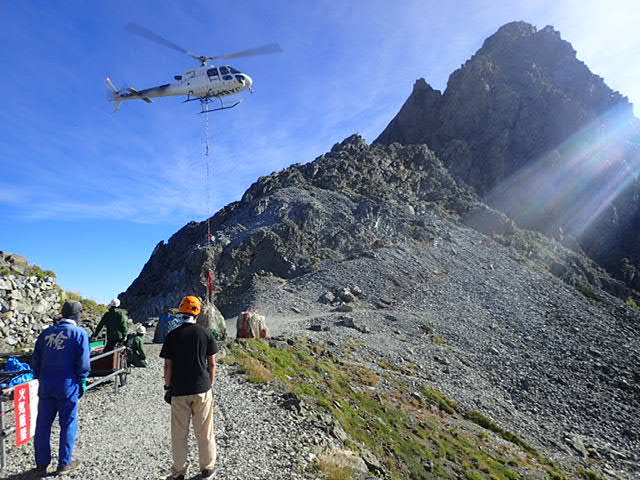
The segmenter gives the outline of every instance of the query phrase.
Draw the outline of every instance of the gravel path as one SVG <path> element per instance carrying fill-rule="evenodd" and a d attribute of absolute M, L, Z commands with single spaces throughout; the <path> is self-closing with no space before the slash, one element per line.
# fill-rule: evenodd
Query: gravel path
<path fill-rule="evenodd" d="M 168 477 L 171 460 L 169 423 L 170 409 L 163 401 L 162 360 L 158 357 L 160 345 L 147 344 L 145 348 L 151 365 L 147 368 L 133 369 L 127 384 L 117 395 L 113 395 L 113 382 L 88 391 L 81 402 L 80 413 L 80 430 L 76 453 L 83 466 L 76 473 L 65 475 L 64 478 L 103 480 L 163 479 Z M 302 418 L 279 405 L 279 395 L 268 387 L 257 387 L 247 383 L 242 376 L 234 373 L 232 367 L 221 365 L 215 387 L 216 409 L 216 435 L 218 446 L 217 479 L 278 479 L 297 480 L 317 478 L 313 473 L 302 473 L 318 449 L 330 442 L 321 425 L 310 418 Z M 24 479 L 33 478 L 29 470 L 34 467 L 32 443 L 16 449 L 13 435 L 8 440 L 8 460 L 6 469 L 0 472 L 0 479 Z M 187 479 L 199 479 L 195 438 L 191 437 L 190 466 Z M 54 423 L 53 452 L 57 453 L 57 427 Z M 50 470 L 56 467 L 55 457 Z"/>

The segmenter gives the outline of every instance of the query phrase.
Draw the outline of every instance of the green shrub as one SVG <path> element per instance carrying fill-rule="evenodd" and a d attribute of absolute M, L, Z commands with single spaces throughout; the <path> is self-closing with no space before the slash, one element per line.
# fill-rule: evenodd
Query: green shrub
<path fill-rule="evenodd" d="M 460 411 L 459 407 L 453 400 L 449 399 L 446 395 L 439 391 L 429 387 L 422 388 L 422 390 L 428 402 L 436 406 L 440 409 L 450 414 L 453 414 Z"/>
<path fill-rule="evenodd" d="M 537 451 L 513 433 L 503 429 L 492 420 L 476 410 L 465 413 L 465 417 L 484 428 L 494 432 L 504 439 L 520 447 L 524 450 L 532 454 L 537 455 Z"/>
<path fill-rule="evenodd" d="M 588 480 L 604 480 L 603 477 L 592 471 L 579 467 L 577 470 L 577 472 L 583 479 Z"/>
<path fill-rule="evenodd" d="M 575 288 L 580 292 L 586 297 L 592 299 L 596 301 L 601 301 L 601 298 L 589 287 L 581 285 L 579 285 Z"/>
<path fill-rule="evenodd" d="M 106 312 L 108 308 L 106 305 L 100 304 L 93 300 L 85 298 L 79 293 L 71 291 L 62 291 L 62 300 L 78 301 L 82 304 L 83 308 L 83 317 L 100 317 Z"/>
<path fill-rule="evenodd" d="M 25 274 L 28 276 L 34 276 L 41 280 L 47 277 L 51 277 L 56 278 L 55 272 L 48 270 L 44 270 L 37 265 L 29 265 L 26 267 Z"/>
<path fill-rule="evenodd" d="M 633 297 L 629 297 L 626 301 L 626 304 L 632 308 L 640 311 L 640 306 Z"/>

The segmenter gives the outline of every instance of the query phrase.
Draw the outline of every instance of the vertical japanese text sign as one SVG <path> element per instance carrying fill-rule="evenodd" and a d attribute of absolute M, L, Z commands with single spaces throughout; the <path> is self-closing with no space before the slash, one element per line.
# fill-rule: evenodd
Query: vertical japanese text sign
<path fill-rule="evenodd" d="M 16 445 L 20 446 L 30 441 L 33 437 L 35 427 L 37 412 L 37 397 L 38 381 L 34 380 L 17 386 L 14 391 L 14 407 L 16 422 Z"/>

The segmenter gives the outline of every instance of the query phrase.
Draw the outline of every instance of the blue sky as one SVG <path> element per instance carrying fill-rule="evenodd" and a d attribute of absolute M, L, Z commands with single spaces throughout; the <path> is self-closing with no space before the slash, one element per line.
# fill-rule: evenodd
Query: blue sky
<path fill-rule="evenodd" d="M 254 180 L 293 163 L 310 161 L 355 131 L 371 142 L 399 110 L 416 79 L 423 76 L 434 88 L 445 89 L 448 75 L 470 57 L 499 26 L 513 20 L 526 20 L 539 28 L 553 24 L 578 52 L 578 57 L 611 86 L 640 105 L 640 36 L 638 29 L 640 7 L 637 1 L 544 0 L 523 2 L 497 1 L 358 0 L 218 1 L 58 1 L 0 0 L 0 90 L 3 94 L 0 121 L 0 250 L 27 255 L 32 262 L 56 271 L 61 286 L 104 302 L 126 289 L 148 259 L 156 243 L 167 238 L 190 220 L 199 220 L 239 197 Z M 278 55 L 238 59 L 228 63 L 253 77 L 255 93 L 237 108 L 210 116 L 212 178 L 208 202 L 202 153 L 203 119 L 196 104 L 183 104 L 179 98 L 158 99 L 155 103 L 126 102 L 116 115 L 107 101 L 103 81 L 109 75 L 116 84 L 142 88 L 162 84 L 194 65 L 190 58 L 123 31 L 127 21 L 138 22 L 192 51 L 212 56 L 278 41 L 285 52 Z"/>

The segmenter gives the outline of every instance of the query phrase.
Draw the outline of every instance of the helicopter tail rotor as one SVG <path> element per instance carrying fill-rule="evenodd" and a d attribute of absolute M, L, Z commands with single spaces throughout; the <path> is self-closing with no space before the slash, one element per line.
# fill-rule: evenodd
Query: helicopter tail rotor
<path fill-rule="evenodd" d="M 115 108 L 114 112 L 118 112 L 124 99 L 122 92 L 123 89 L 117 89 L 114 84 L 110 77 L 105 78 L 105 82 L 107 89 L 107 100 L 115 103 Z"/>
<path fill-rule="evenodd" d="M 117 94 L 118 92 L 118 90 L 113 83 L 112 79 L 108 77 L 105 79 L 105 83 L 107 87 L 109 92 L 112 94 Z"/>

